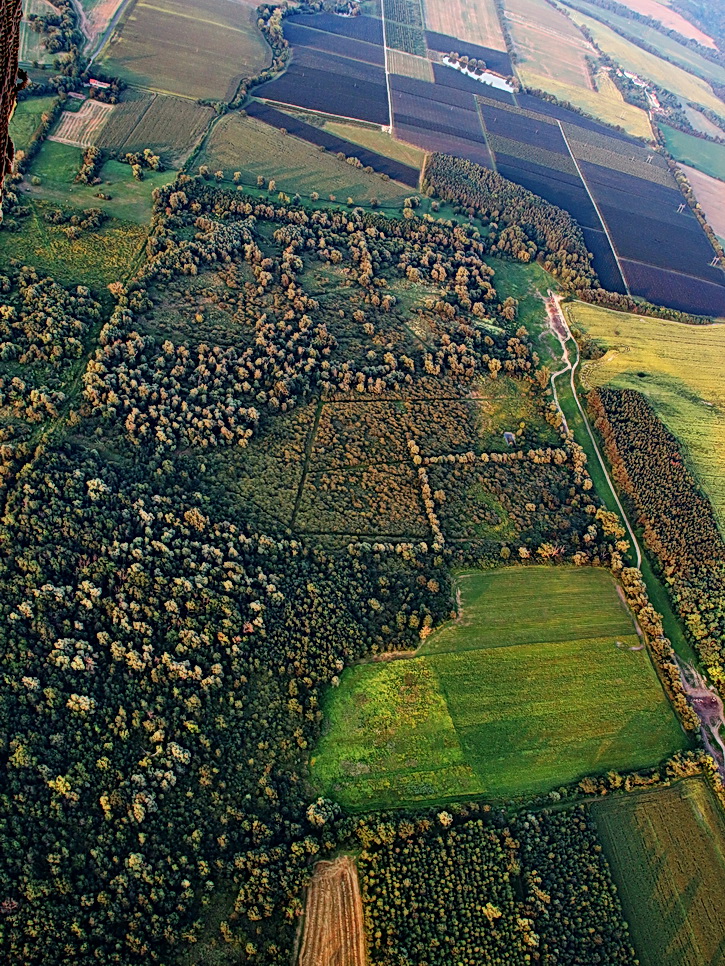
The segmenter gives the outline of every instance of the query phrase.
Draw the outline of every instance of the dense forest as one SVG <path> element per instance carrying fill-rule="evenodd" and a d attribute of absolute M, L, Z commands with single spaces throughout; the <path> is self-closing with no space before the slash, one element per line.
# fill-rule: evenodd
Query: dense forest
<path fill-rule="evenodd" d="M 617 535 L 595 501 L 581 451 L 563 433 L 544 391 L 547 381 L 512 301 L 497 293 L 486 240 L 477 231 L 354 211 L 311 211 L 220 190 L 200 179 L 183 178 L 159 192 L 146 261 L 133 282 L 112 284 L 109 316 L 83 287 L 67 290 L 28 267 L 15 266 L 2 281 L 3 477 L 5 508 L 0 535 L 3 686 L 0 701 L 3 767 L 0 878 L 3 959 L 22 964 L 164 962 L 202 935 L 210 904 L 232 891 L 223 928 L 242 955 L 267 963 L 286 962 L 300 906 L 300 887 L 325 837 L 325 807 L 311 813 L 305 761 L 321 727 L 321 692 L 350 662 L 372 651 L 411 647 L 451 611 L 449 565 L 457 559 L 553 557 L 608 564 L 618 556 Z M 439 417 L 478 386 L 520 394 L 527 417 L 511 450 L 495 430 L 483 441 L 474 415 Z M 369 497 L 380 534 L 343 516 L 342 534 L 305 532 L 294 520 L 320 517 L 318 498 L 344 478 L 352 508 Z M 451 530 L 440 499 L 464 500 L 470 471 L 497 498 L 470 512 L 502 516 L 448 547 Z M 411 498 L 420 508 L 420 533 L 413 540 L 396 535 L 395 516 L 406 512 Z M 398 460 L 402 483 L 390 493 L 385 466 Z M 291 478 L 308 456 L 310 486 Z M 280 517 L 280 491 L 290 503 L 290 517 Z M 387 424 L 386 401 L 401 422 Z"/>
<path fill-rule="evenodd" d="M 601 388 L 590 393 L 589 401 L 618 483 L 631 500 L 647 546 L 659 562 L 674 605 L 712 676 L 721 685 L 725 682 L 723 643 L 725 636 L 725 548 L 711 504 L 702 492 L 687 465 L 678 441 L 657 416 L 645 397 L 636 391 Z"/>

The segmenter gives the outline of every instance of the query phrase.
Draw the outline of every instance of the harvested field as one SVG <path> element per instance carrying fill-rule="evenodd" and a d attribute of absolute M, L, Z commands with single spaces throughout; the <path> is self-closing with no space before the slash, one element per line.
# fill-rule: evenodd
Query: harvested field
<path fill-rule="evenodd" d="M 434 79 L 432 63 L 426 58 L 409 54 L 388 47 L 386 54 L 388 71 L 393 74 L 406 76 L 433 83 Z"/>
<path fill-rule="evenodd" d="M 691 778 L 671 787 L 607 798 L 590 807 L 616 883 L 641 966 L 722 966 L 725 944 L 725 921 L 722 904 L 722 891 L 725 878 L 725 823 L 721 810 L 703 778 Z"/>
<path fill-rule="evenodd" d="M 591 90 L 592 84 L 585 56 L 595 54 L 592 47 L 572 22 L 561 12 L 550 5 L 544 0 L 505 0 L 506 18 L 513 37 L 514 45 L 520 56 L 520 65 L 543 77 L 550 77 L 561 84 Z M 555 45 L 556 57 L 552 57 L 552 45 Z"/>
<path fill-rule="evenodd" d="M 309 196 L 314 190 L 324 197 L 335 193 L 343 203 L 349 197 L 363 203 L 376 196 L 383 205 L 400 206 L 410 190 L 392 181 L 384 181 L 379 174 L 370 174 L 346 164 L 333 155 L 251 117 L 243 118 L 236 114 L 230 114 L 220 120 L 215 126 L 199 158 L 199 164 L 207 164 L 212 171 L 222 168 L 229 178 L 234 171 L 241 170 L 245 183 L 254 185 L 258 176 L 276 179 L 277 190 Z"/>
<path fill-rule="evenodd" d="M 634 11 L 658 20 L 666 27 L 676 31 L 684 37 L 692 39 L 705 46 L 714 49 L 716 45 L 712 39 L 666 3 L 659 0 L 621 0 L 622 4 Z"/>
<path fill-rule="evenodd" d="M 430 636 L 414 658 L 354 666 L 344 672 L 339 687 L 328 692 L 323 710 L 330 723 L 311 760 L 311 776 L 321 793 L 354 808 L 389 806 L 482 794 L 496 798 L 542 791 L 587 774 L 651 765 L 682 746 L 685 740 L 645 650 L 637 650 L 640 639 L 608 573 L 566 568 L 529 567 L 463 572 L 458 579 L 461 598 L 460 616 Z"/>
<path fill-rule="evenodd" d="M 102 55 L 101 62 L 107 71 L 133 84 L 163 93 L 171 93 L 193 98 L 231 100 L 242 78 L 256 73 L 270 62 L 270 50 L 257 28 L 255 7 L 247 4 L 209 0 L 133 0 L 123 15 Z"/>
<path fill-rule="evenodd" d="M 362 905 L 355 862 L 350 856 L 344 855 L 332 861 L 321 861 L 316 864 L 306 900 L 304 927 L 298 962 L 298 966 L 365 966 L 366 955 Z"/>
<path fill-rule="evenodd" d="M 81 0 L 81 6 L 85 13 L 84 27 L 92 46 L 94 41 L 105 31 L 121 4 L 124 0 Z"/>
<path fill-rule="evenodd" d="M 136 126 L 132 129 L 122 147 L 122 152 L 142 150 L 147 147 L 159 154 L 167 165 L 180 166 L 187 158 L 207 129 L 211 120 L 215 115 L 213 108 L 197 104 L 181 98 L 157 94 L 147 110 L 142 113 Z"/>
<path fill-rule="evenodd" d="M 700 326 L 694 327 L 610 311 L 574 302 L 567 310 L 570 323 L 588 334 L 606 352 L 601 360 L 585 364 L 584 377 L 588 385 L 637 390 L 644 394 L 666 426 L 681 442 L 688 455 L 689 464 L 725 528 L 725 379 L 721 360 L 725 357 L 725 327 Z"/>
<path fill-rule="evenodd" d="M 681 169 L 687 177 L 713 231 L 721 238 L 725 238 L 725 183 L 686 165 L 682 165 Z"/>
<path fill-rule="evenodd" d="M 121 151 L 128 138 L 158 95 L 143 92 L 130 88 L 123 92 L 123 99 L 114 106 L 102 130 L 98 134 L 95 144 L 102 149 L 114 152 Z"/>
<path fill-rule="evenodd" d="M 465 42 L 506 52 L 506 46 L 494 0 L 423 0 L 426 27 L 430 31 L 456 38 L 460 44 Z"/>
<path fill-rule="evenodd" d="M 63 111 L 59 120 L 52 134 L 48 140 L 79 147 L 87 147 L 98 143 L 103 129 L 115 107 L 96 100 L 89 100 L 83 103 L 80 110 L 76 112 Z"/>

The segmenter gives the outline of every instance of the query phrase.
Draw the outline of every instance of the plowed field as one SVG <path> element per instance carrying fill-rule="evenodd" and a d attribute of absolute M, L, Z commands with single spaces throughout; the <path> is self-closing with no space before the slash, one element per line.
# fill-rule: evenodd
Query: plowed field
<path fill-rule="evenodd" d="M 356 868 L 351 856 L 342 856 L 331 862 L 322 860 L 316 864 L 306 903 L 304 928 L 298 966 L 364 966 L 366 959 L 363 926 L 363 913 Z"/>

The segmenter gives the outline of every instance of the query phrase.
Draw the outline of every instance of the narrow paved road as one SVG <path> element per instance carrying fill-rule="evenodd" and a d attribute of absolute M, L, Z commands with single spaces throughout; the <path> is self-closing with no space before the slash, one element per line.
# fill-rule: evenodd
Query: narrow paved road
<path fill-rule="evenodd" d="M 636 559 L 636 567 L 641 570 L 642 552 L 635 533 L 614 486 L 585 412 L 578 397 L 575 379 L 580 360 L 578 345 L 572 335 L 561 307 L 559 298 L 550 290 L 545 301 L 552 329 L 556 335 L 562 347 L 562 356 L 563 368 L 551 376 L 555 402 L 564 418 L 564 424 L 568 427 L 565 416 L 559 403 L 555 383 L 556 378 L 566 372 L 570 372 L 570 383 L 573 399 L 581 416 L 602 471 L 627 530 Z M 570 360 L 568 347 L 570 341 L 577 353 L 573 366 Z"/>

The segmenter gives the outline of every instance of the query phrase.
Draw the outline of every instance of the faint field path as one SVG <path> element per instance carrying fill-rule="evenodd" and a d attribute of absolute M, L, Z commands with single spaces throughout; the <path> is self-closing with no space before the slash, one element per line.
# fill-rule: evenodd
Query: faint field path
<path fill-rule="evenodd" d="M 625 525 L 636 557 L 636 567 L 641 570 L 642 560 L 642 552 L 633 528 L 616 491 L 585 412 L 578 397 L 575 380 L 576 372 L 580 362 L 580 356 L 578 346 L 572 335 L 561 307 L 559 297 L 550 290 L 545 302 L 552 329 L 562 345 L 562 360 L 564 367 L 552 376 L 552 385 L 555 401 L 564 419 L 564 424 L 568 428 L 564 414 L 561 409 L 556 391 L 555 383 L 556 377 L 569 371 L 571 392 L 576 406 L 585 426 L 602 472 Z M 576 351 L 575 362 L 571 363 L 568 350 L 570 340 Z"/>

